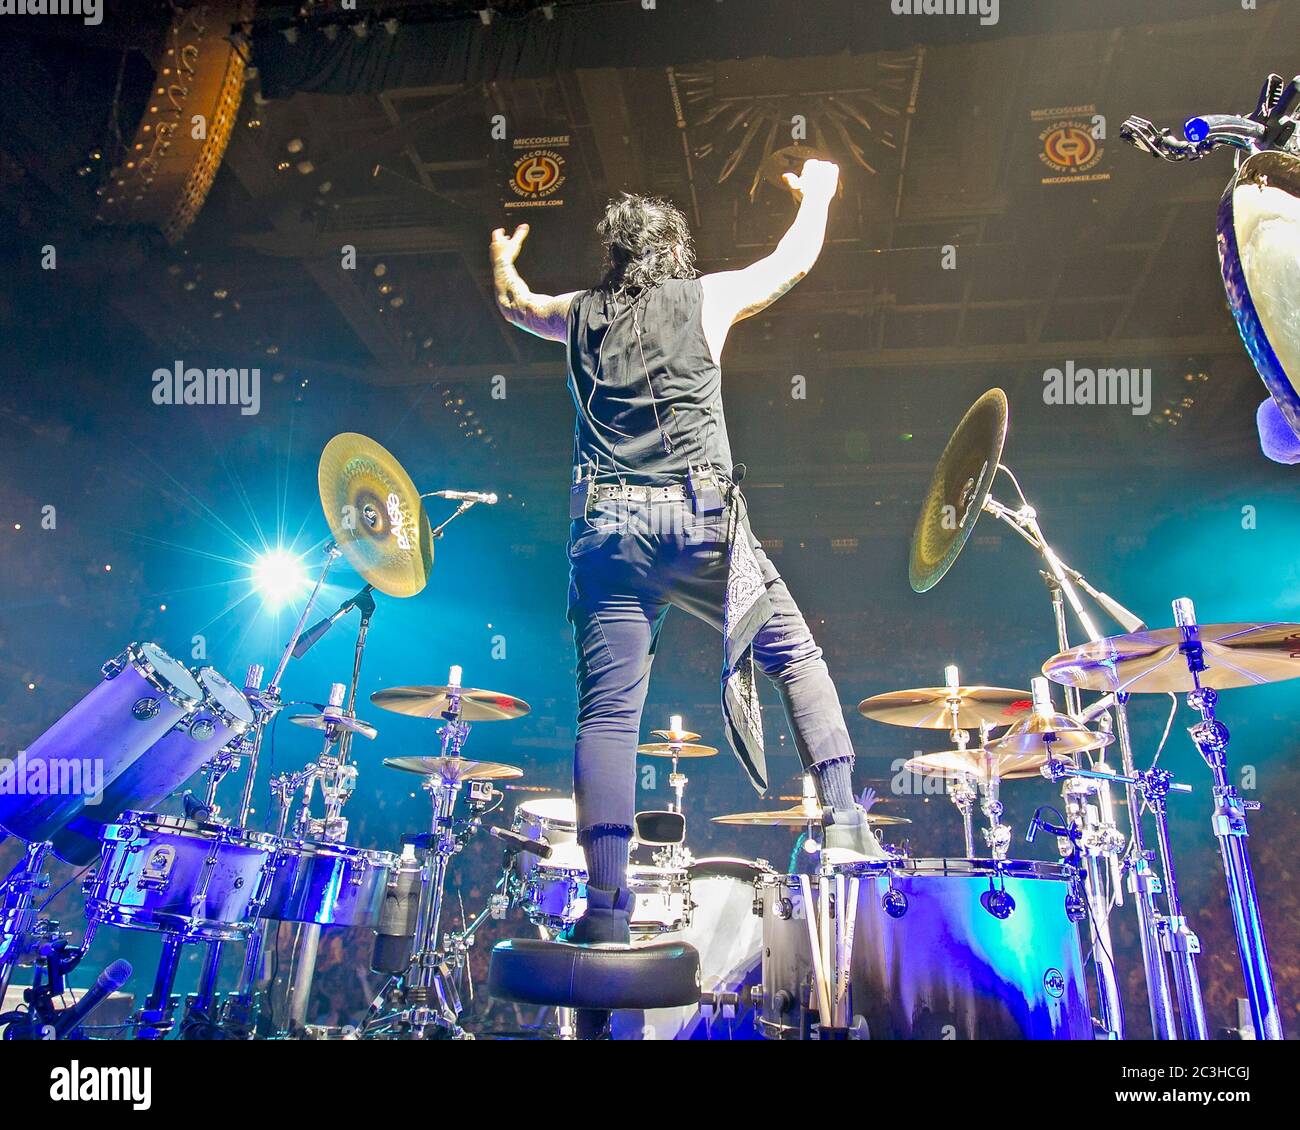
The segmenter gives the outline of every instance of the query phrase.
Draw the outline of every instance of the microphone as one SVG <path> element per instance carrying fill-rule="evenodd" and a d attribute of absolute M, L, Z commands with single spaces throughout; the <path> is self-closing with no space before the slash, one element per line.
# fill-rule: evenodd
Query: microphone
<path fill-rule="evenodd" d="M 506 846 L 506 851 L 512 855 L 527 852 L 537 855 L 544 859 L 551 857 L 552 849 L 550 845 L 524 836 L 518 833 L 495 827 L 489 827 L 488 831 L 490 835 L 502 841 Z"/>
<path fill-rule="evenodd" d="M 486 492 L 448 490 L 438 490 L 430 492 L 420 497 L 438 497 L 450 500 L 495 505 L 499 497 L 494 493 Z"/>
<path fill-rule="evenodd" d="M 340 618 L 353 608 L 370 602 L 368 610 L 363 607 L 363 615 L 374 611 L 374 602 L 370 595 L 371 586 L 367 586 L 340 605 L 337 610 L 302 633 L 293 649 L 292 654 L 295 659 L 300 659 L 321 639 Z"/>
<path fill-rule="evenodd" d="M 126 982 L 133 972 L 132 964 L 119 958 L 101 972 L 91 988 L 85 992 L 77 1003 L 57 1015 L 53 1025 L 56 1039 L 64 1038 L 84 1021 L 89 1015 L 104 999 L 117 990 Z"/>

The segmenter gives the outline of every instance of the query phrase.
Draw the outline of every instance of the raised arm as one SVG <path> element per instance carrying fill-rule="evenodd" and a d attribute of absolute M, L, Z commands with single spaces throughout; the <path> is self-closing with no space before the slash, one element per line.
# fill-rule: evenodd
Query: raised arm
<path fill-rule="evenodd" d="M 705 332 L 715 359 L 719 359 L 729 328 L 737 322 L 760 312 L 788 291 L 811 270 L 823 247 L 829 207 L 838 185 L 838 166 L 830 162 L 809 159 L 798 176 L 788 172 L 784 179 L 800 203 L 796 218 L 771 254 L 743 269 L 706 275 L 701 280 L 704 293 L 703 318 Z"/>
<path fill-rule="evenodd" d="M 543 338 L 562 342 L 566 340 L 568 311 L 576 292 L 553 296 L 532 292 L 517 271 L 514 264 L 529 230 L 528 224 L 520 224 L 509 238 L 502 228 L 493 230 L 490 248 L 496 301 L 502 316 L 518 327 Z"/>

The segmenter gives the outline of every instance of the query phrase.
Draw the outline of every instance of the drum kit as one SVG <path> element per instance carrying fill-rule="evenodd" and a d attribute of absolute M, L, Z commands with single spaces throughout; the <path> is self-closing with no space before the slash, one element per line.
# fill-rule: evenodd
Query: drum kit
<path fill-rule="evenodd" d="M 0 831 L 25 843 L 21 859 L 0 882 L 0 1025 L 9 1039 L 78 1035 L 96 994 L 60 1017 L 58 994 L 100 928 L 157 934 L 163 945 L 152 988 L 132 1022 L 137 1038 L 463 1038 L 461 991 L 477 929 L 517 908 L 543 937 L 559 936 L 584 912 L 587 876 L 572 799 L 545 794 L 518 803 L 508 828 L 484 824 L 503 804 L 521 769 L 464 755 L 472 725 L 522 718 L 530 707 L 516 696 L 466 687 L 455 665 L 443 685 L 392 687 L 369 696 L 374 708 L 434 723 L 436 744 L 426 753 L 384 759 L 386 769 L 418 777 L 431 806 L 428 830 L 404 836 L 392 851 L 349 845 L 345 808 L 359 777 L 351 746 L 378 733 L 355 709 L 375 593 L 411 598 L 427 586 L 435 543 L 454 519 L 496 496 L 464 491 L 419 492 L 396 458 L 368 437 L 344 432 L 323 449 L 317 483 L 330 536 L 318 576 L 271 678 L 254 663 L 240 688 L 209 665 L 192 670 L 150 641 L 134 643 L 102 667 L 102 681 L 0 772 Z M 675 715 L 637 753 L 670 762 L 667 809 L 636 814 L 633 944 L 680 938 L 700 952 L 702 981 L 699 1006 L 614 1017 L 615 1038 L 1123 1038 L 1128 1032 L 1110 920 L 1126 895 L 1135 915 L 1152 1034 L 1159 1040 L 1209 1036 L 1197 967 L 1200 943 L 1182 910 L 1167 817 L 1168 796 L 1194 792 L 1149 758 L 1142 769 L 1126 709 L 1133 694 L 1183 694 L 1197 720 L 1187 730 L 1211 774 L 1212 813 L 1255 1038 L 1283 1037 L 1247 840 L 1247 813 L 1259 805 L 1240 796 L 1228 767 L 1229 732 L 1216 713 L 1219 690 L 1300 677 L 1300 623 L 1200 624 L 1190 599 L 1173 600 L 1173 627 L 1154 629 L 1060 558 L 1004 458 L 1008 400 L 996 387 L 979 398 L 956 427 L 935 468 L 912 536 L 909 572 L 913 589 L 926 593 L 949 571 L 984 513 L 1005 524 L 1039 556 L 1058 645 L 1026 690 L 966 683 L 950 664 L 940 685 L 873 695 L 858 706 L 868 720 L 945 734 L 944 748 L 914 756 L 906 768 L 943 786 L 962 821 L 963 857 L 914 857 L 899 847 L 872 861 L 815 851 L 822 817 L 809 777 L 792 807 L 714 816 L 717 825 L 802 830 L 807 848 L 787 872 L 758 859 L 695 856 L 686 844 L 686 764 L 717 753 Z M 1249 151 L 1224 201 L 1230 230 L 1267 189 L 1297 193 L 1295 124 L 1284 112 L 1300 101 L 1300 83 L 1274 81 L 1251 119 L 1193 119 L 1187 143 L 1132 118 L 1125 137 L 1171 160 L 1202 156 L 1221 143 Z M 290 705 L 281 692 L 287 667 L 351 610 L 360 615 L 350 678 L 290 723 L 320 735 L 320 754 L 300 771 L 273 776 L 274 832 L 249 827 L 261 753 L 272 722 Z M 371 969 L 387 979 L 364 1016 L 345 1030 L 311 1025 L 309 1002 L 321 929 L 343 925 L 374 931 Z M 1230 232 L 1221 242 L 1230 300 L 1274 400 L 1300 433 L 1300 402 L 1287 372 L 1295 339 Z M 445 928 L 448 865 L 484 827 L 504 846 L 501 870 L 483 911 L 456 931 Z M 1002 791 L 1032 777 L 1060 784 L 1062 804 L 1036 810 L 1024 842 L 1046 831 L 1057 842 L 1057 861 L 1014 859 Z M 44 911 L 51 858 L 85 870 L 86 932 L 77 946 Z M 297 926 L 284 1015 L 276 1018 L 266 960 L 283 922 Z M 334 563 L 345 559 L 367 583 L 328 617 L 306 627 Z M 204 948 L 198 985 L 182 1004 L 173 992 L 185 946 Z M 19 966 L 35 967 L 26 1009 L 3 1013 L 4 994 Z M 216 992 L 225 949 L 244 946 L 235 990 Z M 227 818 L 216 801 L 224 777 L 244 773 L 237 809 Z M 202 800 L 185 793 L 180 815 L 161 811 L 198 771 L 206 778 Z M 438 496 L 459 504 L 440 526 L 431 527 L 423 499 Z M 1124 630 L 1104 637 L 1085 598 Z M 1000 475 L 1016 493 L 1010 505 L 992 495 Z M 869 812 L 877 826 L 906 825 L 906 818 Z M 554 1034 L 572 1036 L 572 1018 L 560 1012 Z M 122 984 L 119 961 L 96 984 Z M 1070 640 L 1070 614 L 1086 639 Z"/>

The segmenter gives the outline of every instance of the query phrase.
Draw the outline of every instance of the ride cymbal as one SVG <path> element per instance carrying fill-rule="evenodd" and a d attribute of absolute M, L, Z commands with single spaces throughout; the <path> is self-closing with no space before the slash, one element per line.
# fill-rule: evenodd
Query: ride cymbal
<path fill-rule="evenodd" d="M 402 686 L 371 693 L 370 700 L 374 705 L 392 712 L 418 718 L 441 718 L 450 705 L 452 686 Z M 467 722 L 478 722 L 516 719 L 529 713 L 530 707 L 524 700 L 503 693 L 471 688 L 459 688 L 460 720 Z"/>
<path fill-rule="evenodd" d="M 956 699 L 958 728 L 974 728 L 983 723 L 992 727 L 1011 726 L 1032 710 L 1033 700 L 1030 692 L 1015 689 L 981 686 L 920 688 L 883 693 L 863 700 L 859 705 L 859 712 L 865 716 L 891 725 L 950 730 L 953 725 L 950 701 Z"/>
<path fill-rule="evenodd" d="M 406 756 L 384 759 L 383 764 L 387 767 L 425 777 L 433 777 L 450 782 L 474 779 L 490 779 L 494 780 L 518 778 L 524 774 L 522 769 L 502 763 L 479 762 L 457 757 L 423 756 Z"/>
<path fill-rule="evenodd" d="M 1043 673 L 1054 682 L 1089 690 L 1135 693 L 1189 692 L 1195 685 L 1184 655 L 1184 646 L 1193 639 L 1199 642 L 1205 669 L 1198 674 L 1201 687 L 1224 689 L 1274 682 L 1300 677 L 1300 624 L 1245 622 L 1166 628 L 1110 637 L 1076 647 L 1050 658 L 1043 666 Z"/>
<path fill-rule="evenodd" d="M 712 822 L 728 826 L 775 827 L 796 827 L 821 821 L 822 816 L 820 808 L 797 806 L 786 810 L 759 811 L 736 813 L 713 817 Z M 883 826 L 911 824 L 908 818 L 879 815 L 868 812 L 865 817 L 870 825 Z"/>
<path fill-rule="evenodd" d="M 990 493 L 1006 437 L 1008 408 L 1006 394 L 997 387 L 984 393 L 966 413 L 949 440 L 935 468 L 913 532 L 909 562 L 909 580 L 914 591 L 921 593 L 934 587 L 953 564 L 969 536 Z"/>
<path fill-rule="evenodd" d="M 398 461 L 378 443 L 359 433 L 344 432 L 331 439 L 322 452 L 318 470 L 318 487 L 324 515 L 333 538 L 346 559 L 368 583 L 391 597 L 410 597 L 425 589 L 433 562 L 433 544 L 429 521 L 417 489 Z"/>

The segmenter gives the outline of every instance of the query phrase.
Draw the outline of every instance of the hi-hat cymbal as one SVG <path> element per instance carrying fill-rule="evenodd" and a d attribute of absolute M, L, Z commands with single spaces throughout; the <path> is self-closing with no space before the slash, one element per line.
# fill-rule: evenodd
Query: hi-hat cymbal
<path fill-rule="evenodd" d="M 396 687 L 372 693 L 369 699 L 373 704 L 388 711 L 419 718 L 441 718 L 449 707 L 451 686 L 419 686 Z M 477 722 L 514 719 L 529 713 L 530 707 L 524 700 L 503 693 L 471 688 L 459 688 L 460 720 L 467 722 Z"/>
<path fill-rule="evenodd" d="M 958 711 L 957 724 L 959 728 L 974 728 L 984 723 L 992 727 L 1008 726 L 1023 718 L 1032 708 L 1032 695 L 1029 691 L 983 686 L 960 686 L 955 688 L 935 687 L 886 692 L 863 700 L 857 709 L 864 716 L 893 725 L 950 730 L 953 723 L 949 700 L 956 699 Z"/>
<path fill-rule="evenodd" d="M 1063 713 L 1042 714 L 1035 712 L 1011 728 L 1005 735 L 988 743 L 985 750 L 995 755 L 1032 755 L 1049 753 L 1055 757 L 1067 757 L 1073 754 L 1105 747 L 1114 742 L 1114 735 L 1092 731 Z"/>
<path fill-rule="evenodd" d="M 702 735 L 684 730 L 657 729 L 650 732 L 654 735 L 660 737 L 666 742 L 679 742 L 684 743 L 697 742 Z"/>
<path fill-rule="evenodd" d="M 820 808 L 801 806 L 783 810 L 743 812 L 713 817 L 712 822 L 724 825 L 733 826 L 795 827 L 811 823 L 820 823 L 822 814 Z M 879 826 L 911 824 L 908 818 L 879 815 L 870 812 L 865 815 L 868 823 Z"/>
<path fill-rule="evenodd" d="M 903 767 L 916 775 L 949 779 L 974 777 L 982 781 L 1027 779 L 1040 776 L 1040 767 L 1048 760 L 1045 753 L 1018 754 L 1014 753 L 995 754 L 973 747 L 917 755 L 907 760 Z"/>
<path fill-rule="evenodd" d="M 658 757 L 669 757 L 676 756 L 681 759 L 688 759 L 710 757 L 715 755 L 720 751 L 715 747 L 699 744 L 685 743 L 660 742 L 656 743 L 645 743 L 638 746 L 636 751 L 639 755 Z"/>
<path fill-rule="evenodd" d="M 332 726 L 337 729 L 344 730 L 372 740 L 377 736 L 377 729 L 372 724 L 356 718 L 339 715 L 313 714 L 292 716 L 288 720 L 293 724 L 304 727 L 323 731 Z"/>
<path fill-rule="evenodd" d="M 935 468 L 913 532 L 909 563 L 909 579 L 914 591 L 921 593 L 933 588 L 951 567 L 969 536 L 990 493 L 1006 437 L 1008 405 L 1005 393 L 997 387 L 984 393 L 967 412 L 951 436 Z"/>
<path fill-rule="evenodd" d="M 445 781 L 460 781 L 472 779 L 490 779 L 495 780 L 517 778 L 523 776 L 523 770 L 507 764 L 475 761 L 456 757 L 422 756 L 405 756 L 385 759 L 383 763 L 387 767 L 427 777 L 435 777 Z"/>
<path fill-rule="evenodd" d="M 1246 623 L 1202 624 L 1193 629 L 1164 628 L 1110 637 L 1084 644 L 1052 657 L 1043 666 L 1043 673 L 1054 682 L 1091 690 L 1133 693 L 1188 692 L 1195 687 L 1182 649 L 1193 631 L 1201 646 L 1205 669 L 1198 674 L 1201 687 L 1225 689 L 1300 678 L 1300 623 Z"/>
<path fill-rule="evenodd" d="M 433 561 L 433 544 L 429 521 L 417 489 L 398 461 L 383 446 L 363 435 L 347 432 L 333 437 L 323 450 L 318 469 L 318 487 L 324 515 L 333 537 L 344 556 L 369 584 L 390 596 L 410 597 L 426 587 Z"/>

